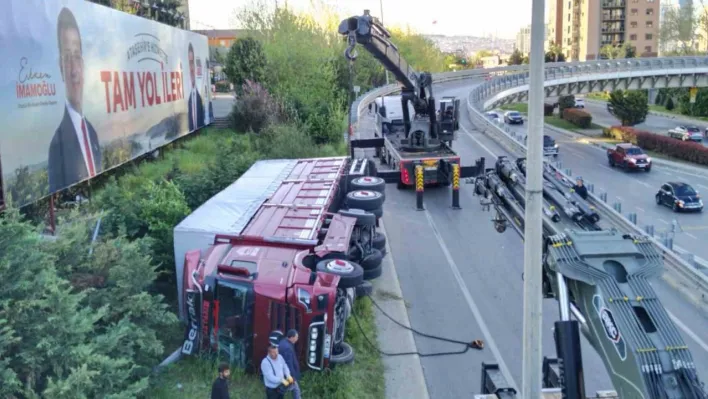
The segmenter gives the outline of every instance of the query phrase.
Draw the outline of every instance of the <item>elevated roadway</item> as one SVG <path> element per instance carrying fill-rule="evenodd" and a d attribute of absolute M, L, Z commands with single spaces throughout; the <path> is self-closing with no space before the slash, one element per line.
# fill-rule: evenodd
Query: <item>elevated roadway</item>
<path fill-rule="evenodd" d="M 388 189 L 384 219 L 389 241 L 412 325 L 425 332 L 462 340 L 483 339 L 487 345 L 483 352 L 473 351 L 458 356 L 421 358 L 428 390 L 431 398 L 468 397 L 478 392 L 481 362 L 497 362 L 507 372 L 510 380 L 518 386 L 521 382 L 523 302 L 522 295 L 523 244 L 514 233 L 497 234 L 491 223 L 492 213 L 483 212 L 470 184 L 461 188 L 461 210 L 450 209 L 450 192 L 446 189 L 430 189 L 425 192 L 426 211 L 415 211 L 414 192 Z M 697 363 L 702 380 L 708 381 L 708 318 L 662 281 L 656 281 L 654 287 L 667 310 L 673 315 Z M 462 107 L 460 135 L 454 146 L 466 166 L 479 157 L 485 157 L 489 166 L 498 155 L 508 155 L 503 149 L 486 136 L 472 128 L 466 115 L 467 109 Z M 607 372 L 599 357 L 583 338 L 583 358 L 587 393 L 612 388 Z M 557 301 L 546 299 L 544 307 L 544 355 L 556 357 L 551 327 L 558 316 Z M 481 80 L 436 85 L 436 97 L 452 95 L 462 98 Z M 455 350 L 453 345 L 415 337 L 420 353 Z M 365 124 L 373 124 L 373 118 L 363 115 L 359 122 L 361 131 L 371 131 Z"/>

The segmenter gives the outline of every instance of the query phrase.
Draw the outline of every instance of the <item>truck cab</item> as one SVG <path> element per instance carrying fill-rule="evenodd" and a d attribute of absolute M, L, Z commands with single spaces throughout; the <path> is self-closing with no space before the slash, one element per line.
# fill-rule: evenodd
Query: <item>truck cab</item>
<path fill-rule="evenodd" d="M 455 134 L 459 129 L 459 114 L 460 100 L 453 97 L 443 97 L 439 104 L 439 133 L 441 141 L 453 141 L 455 138 Z"/>
<path fill-rule="evenodd" d="M 342 191 L 359 186 L 349 181 L 352 170 L 361 170 L 345 157 L 319 159 L 260 161 L 231 186 L 208 201 L 175 228 L 175 254 L 184 249 L 183 262 L 177 266 L 181 308 L 188 325 L 181 353 L 189 355 L 210 351 L 232 366 L 252 371 L 257 369 L 273 336 L 295 328 L 301 339 L 295 347 L 304 369 L 320 370 L 353 361 L 353 348 L 344 342 L 346 320 L 351 315 L 356 293 L 366 279 L 379 277 L 369 271 L 380 266 L 382 258 L 372 259 L 376 220 L 373 213 L 352 209 L 342 209 L 343 200 L 363 190 Z M 359 206 L 365 206 L 366 201 L 359 199 Z M 370 185 L 376 178 L 366 177 Z M 374 186 L 367 197 L 372 198 Z M 211 238 L 206 246 L 204 238 Z"/>

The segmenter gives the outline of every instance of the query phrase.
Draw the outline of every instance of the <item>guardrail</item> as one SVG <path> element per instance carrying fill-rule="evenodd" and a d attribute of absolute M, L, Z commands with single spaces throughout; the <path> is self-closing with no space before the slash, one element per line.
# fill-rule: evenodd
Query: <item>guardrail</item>
<path fill-rule="evenodd" d="M 649 235 L 637 225 L 593 193 L 589 193 L 590 202 L 600 213 L 602 219 L 619 230 L 646 237 L 662 252 L 667 269 L 673 276 L 666 276 L 674 282 L 686 288 L 679 291 L 701 307 L 708 307 L 708 277 L 676 252 L 670 249 L 652 235 Z M 510 89 L 509 84 L 513 82 L 523 82 L 522 79 L 511 80 L 505 77 L 495 79 L 506 83 L 489 82 L 473 90 L 467 100 L 470 120 L 473 124 L 482 129 L 511 153 L 521 157 L 526 156 L 526 146 L 524 142 L 524 135 L 517 135 L 503 124 L 492 121 L 484 115 L 482 105 L 488 96 L 492 96 L 502 90 Z M 552 168 L 566 178 L 573 179 L 556 165 L 551 164 Z M 701 57 L 705 62 L 708 67 L 708 57 Z M 491 91 L 490 88 L 498 88 Z"/>

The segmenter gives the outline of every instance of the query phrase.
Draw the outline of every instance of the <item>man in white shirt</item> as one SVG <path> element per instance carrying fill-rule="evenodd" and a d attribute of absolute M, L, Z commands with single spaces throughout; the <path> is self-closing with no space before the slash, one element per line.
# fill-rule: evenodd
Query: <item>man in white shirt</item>
<path fill-rule="evenodd" d="M 66 100 L 63 118 L 52 139 L 49 150 L 48 165 L 49 189 L 51 193 L 61 190 L 85 179 L 95 177 L 102 169 L 102 163 L 101 150 L 96 131 L 83 113 L 84 61 L 82 55 L 82 40 L 77 22 L 72 12 L 64 7 L 59 13 L 57 25 L 57 36 L 60 58 L 60 71 L 65 86 Z"/>
<path fill-rule="evenodd" d="M 279 354 L 277 345 L 271 344 L 268 349 L 268 355 L 262 360 L 261 367 L 261 372 L 263 376 L 267 399 L 282 399 L 284 395 L 279 388 L 281 385 L 286 388 L 294 382 L 289 369 L 283 357 Z"/>
<path fill-rule="evenodd" d="M 188 56 L 191 84 L 191 88 L 188 97 L 188 110 L 189 130 L 190 132 L 198 129 L 204 126 L 205 117 L 202 99 L 196 84 L 196 77 L 195 56 L 192 44 L 189 42 L 188 49 Z"/>

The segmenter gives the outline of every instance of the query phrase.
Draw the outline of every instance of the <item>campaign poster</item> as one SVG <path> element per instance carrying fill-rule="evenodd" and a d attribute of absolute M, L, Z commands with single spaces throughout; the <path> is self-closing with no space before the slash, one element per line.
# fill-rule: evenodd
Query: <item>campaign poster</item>
<path fill-rule="evenodd" d="M 11 195 L 15 204 L 21 206 L 88 179 L 156 149 L 210 123 L 211 94 L 208 67 L 208 37 L 82 0 L 6 0 L 0 18 L 0 51 L 3 61 L 0 84 L 0 168 L 5 196 Z"/>

